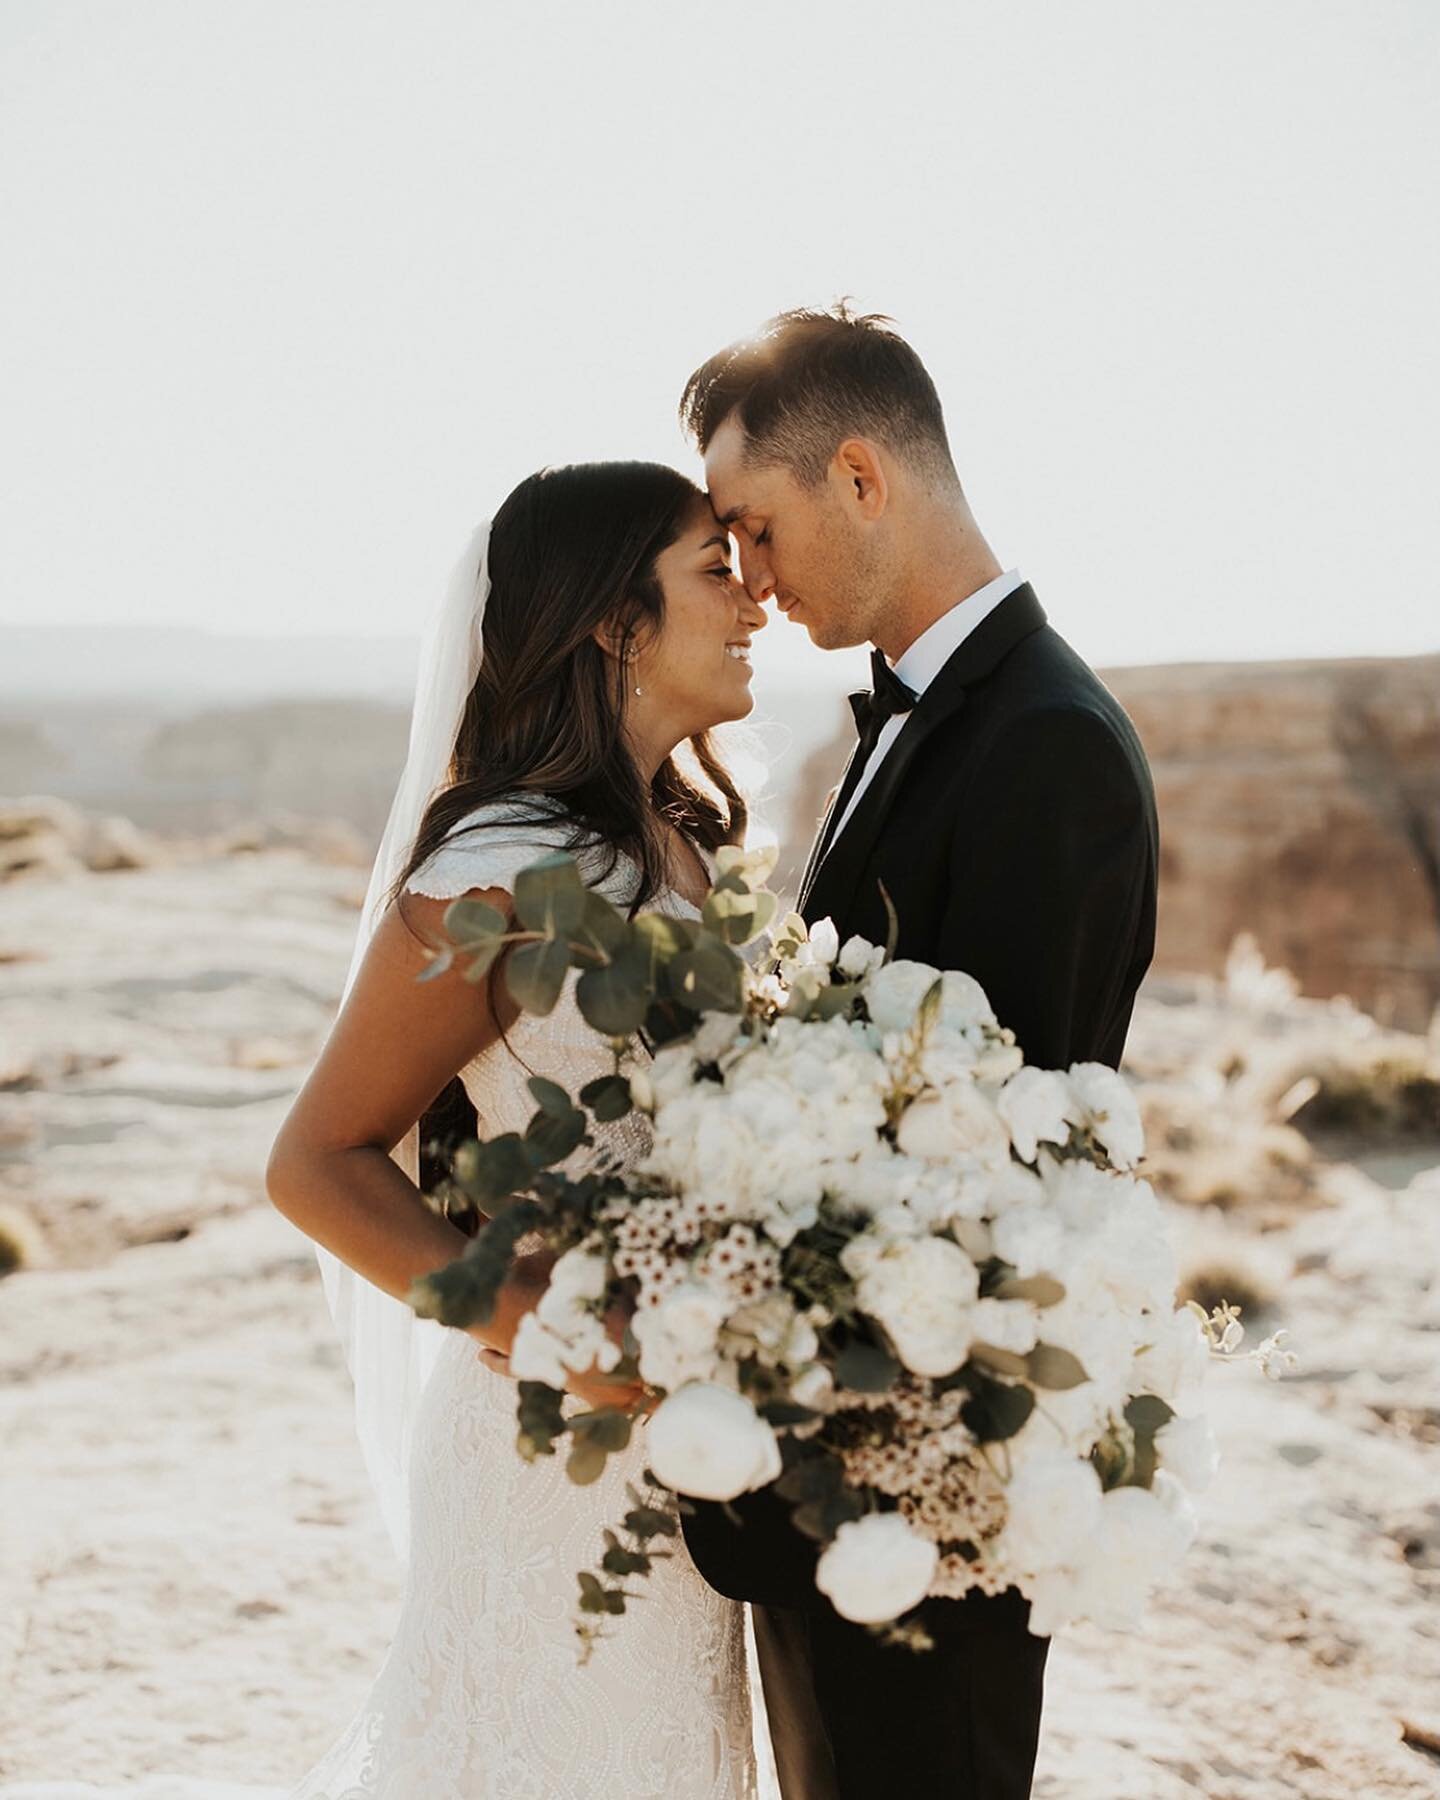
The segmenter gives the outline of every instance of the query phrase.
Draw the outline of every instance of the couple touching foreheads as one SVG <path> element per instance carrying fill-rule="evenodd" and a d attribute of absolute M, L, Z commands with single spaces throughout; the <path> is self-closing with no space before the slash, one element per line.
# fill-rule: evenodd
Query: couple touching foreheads
<path fill-rule="evenodd" d="M 722 847 L 744 841 L 747 808 L 709 733 L 751 711 L 749 644 L 772 605 L 822 649 L 873 645 L 873 690 L 854 697 L 859 740 L 812 849 L 797 905 L 807 919 L 884 943 L 887 894 L 899 919 L 898 955 L 973 974 L 1032 1065 L 1119 1064 L 1135 993 L 1153 949 L 1157 840 L 1149 772 L 1128 718 L 1082 658 L 1051 627 L 1031 585 L 995 558 L 961 489 L 936 389 L 916 353 L 884 320 L 837 309 L 788 313 L 707 361 L 685 383 L 680 413 L 704 460 L 704 490 L 670 468 L 639 462 L 556 467 L 522 481 L 468 548 L 424 653 L 409 758 L 371 885 L 344 1008 L 276 1143 L 267 1179 L 274 1203 L 314 1238 L 356 1386 L 359 1431 L 407 1576 L 396 1640 L 359 1714 L 295 1795 L 460 1800 L 747 1800 L 770 1780 L 756 1769 L 744 1602 L 750 1603 L 765 1718 L 784 1800 L 906 1796 L 1017 1800 L 1031 1791 L 1048 1640 L 1031 1634 L 1019 1592 L 924 1601 L 933 1650 L 898 1648 L 838 1616 L 814 1586 L 815 1549 L 766 1491 L 727 1507 L 698 1503 L 618 1634 L 577 1666 L 573 1577 L 646 1465 L 643 1428 L 591 1486 L 575 1487 L 556 1457 L 526 1465 L 514 1452 L 514 1396 L 504 1353 L 546 1280 L 543 1255 L 522 1258 L 488 1325 L 454 1332 L 417 1319 L 403 1301 L 414 1280 L 456 1259 L 469 1240 L 423 1200 L 415 1151 L 442 1098 L 464 1096 L 488 1137 L 527 1126 L 532 1072 L 575 1088 L 613 1065 L 567 991 L 549 1016 L 526 1015 L 454 970 L 419 982 L 448 904 L 465 894 L 508 908 L 517 870 L 555 848 L 575 853 L 587 880 L 617 902 L 696 917 Z M 634 1114 L 598 1132 L 594 1155 L 643 1155 L 643 1122 Z M 614 1402 L 592 1370 L 570 1381 L 582 1400 Z"/>

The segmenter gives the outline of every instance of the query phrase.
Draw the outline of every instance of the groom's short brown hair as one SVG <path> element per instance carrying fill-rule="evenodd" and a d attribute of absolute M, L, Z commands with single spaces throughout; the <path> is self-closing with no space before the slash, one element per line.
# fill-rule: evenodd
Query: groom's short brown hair
<path fill-rule="evenodd" d="M 744 431 L 746 463 L 786 467 L 803 486 L 813 487 L 820 482 L 838 447 L 847 436 L 869 436 L 930 477 L 949 485 L 958 483 L 937 390 L 918 355 L 892 327 L 893 321 L 881 314 L 857 315 L 844 300 L 827 310 L 796 309 L 775 315 L 755 335 L 720 350 L 690 376 L 680 400 L 680 419 L 703 455 L 722 424 L 735 412 Z"/>

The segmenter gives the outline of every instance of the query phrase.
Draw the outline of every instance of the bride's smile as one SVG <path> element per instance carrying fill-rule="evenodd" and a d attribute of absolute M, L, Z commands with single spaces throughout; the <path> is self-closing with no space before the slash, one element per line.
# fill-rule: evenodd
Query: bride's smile
<path fill-rule="evenodd" d="M 663 615 L 650 632 L 632 645 L 627 713 L 630 732 L 642 762 L 657 762 L 681 741 L 725 722 L 745 717 L 753 708 L 751 646 L 753 635 L 768 623 L 768 613 L 749 594 L 731 563 L 731 539 L 705 500 L 698 499 L 680 535 L 656 558 L 655 573 L 663 598 Z"/>

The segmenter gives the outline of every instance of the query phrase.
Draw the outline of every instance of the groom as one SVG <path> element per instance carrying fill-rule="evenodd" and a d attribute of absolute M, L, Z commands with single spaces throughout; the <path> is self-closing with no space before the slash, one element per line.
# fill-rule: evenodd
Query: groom
<path fill-rule="evenodd" d="M 1148 765 L 1128 717 L 1084 661 L 1052 628 L 1031 585 L 999 563 L 975 523 L 952 461 L 940 401 L 919 357 L 883 320 L 838 309 L 780 314 L 757 337 L 716 354 L 689 379 L 680 411 L 704 458 L 711 501 L 740 546 L 742 576 L 753 599 L 773 599 L 824 650 L 871 643 L 873 692 L 852 697 L 859 738 L 808 861 L 799 908 L 809 923 L 829 916 L 840 935 L 886 941 L 885 888 L 899 917 L 898 956 L 971 972 L 1033 1066 L 1120 1062 L 1136 991 L 1153 955 L 1158 834 Z M 693 1562 L 720 1593 L 752 1601 L 765 1697 L 785 1800 L 1022 1800 L 1030 1794 L 1049 1641 L 1027 1632 L 1028 1604 L 1017 1591 L 922 1603 L 934 1650 L 885 1649 L 865 1628 L 842 1621 L 813 1586 L 816 1547 L 789 1526 L 786 1506 L 764 1492 L 738 1502 L 739 1529 L 720 1506 L 701 1504 L 683 1523 Z"/>

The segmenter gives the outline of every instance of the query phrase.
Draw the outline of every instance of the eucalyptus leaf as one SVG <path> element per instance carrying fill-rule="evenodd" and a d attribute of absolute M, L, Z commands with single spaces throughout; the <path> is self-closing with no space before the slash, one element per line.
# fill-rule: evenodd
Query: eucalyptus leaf
<path fill-rule="evenodd" d="M 587 1413 L 576 1415 L 569 1420 L 570 1429 L 577 1439 L 597 1444 L 608 1452 L 624 1450 L 630 1442 L 632 1422 L 628 1415 L 617 1408 L 603 1408 Z"/>
<path fill-rule="evenodd" d="M 525 1136 L 525 1146 L 533 1167 L 542 1168 L 564 1161 L 584 1140 L 587 1127 L 586 1114 L 574 1107 L 561 1115 L 542 1111 L 533 1116 Z"/>
<path fill-rule="evenodd" d="M 453 950 L 447 949 L 436 954 L 417 978 L 420 983 L 433 981 L 450 970 L 454 962 Z"/>
<path fill-rule="evenodd" d="M 616 1545 L 607 1549 L 601 1559 L 601 1567 L 608 1573 L 621 1577 L 634 1573 L 649 1573 L 652 1566 L 652 1559 L 646 1552 L 630 1551 Z"/>
<path fill-rule="evenodd" d="M 822 1416 L 816 1410 L 793 1401 L 777 1399 L 761 1403 L 758 1408 L 759 1415 L 774 1427 L 784 1427 L 807 1423 Z"/>
<path fill-rule="evenodd" d="M 678 1521 L 671 1514 L 657 1508 L 642 1505 L 633 1508 L 625 1514 L 622 1522 L 625 1528 L 642 1541 L 654 1536 L 675 1536 L 679 1531 Z"/>
<path fill-rule="evenodd" d="M 539 1016 L 547 1016 L 553 1009 L 562 990 L 570 961 L 569 950 L 564 943 L 553 939 L 516 946 L 507 963 L 505 971 L 506 984 L 512 997 L 526 1012 Z"/>
<path fill-rule="evenodd" d="M 739 1012 L 744 1004 L 743 963 L 733 950 L 712 936 L 702 933 L 693 948 L 674 957 L 669 964 L 667 974 L 670 994 L 696 1012 L 710 1011 Z"/>
<path fill-rule="evenodd" d="M 901 1372 L 901 1363 L 882 1347 L 853 1338 L 840 1352 L 835 1364 L 834 1377 L 837 1385 L 862 1392 L 882 1392 L 889 1388 Z"/>
<path fill-rule="evenodd" d="M 554 1452 L 554 1441 L 566 1431 L 566 1423 L 562 1412 L 562 1394 L 545 1383 L 531 1380 L 522 1380 L 518 1383 L 519 1391 L 517 1418 L 520 1430 L 516 1445 L 527 1460 Z"/>
<path fill-rule="evenodd" d="M 527 1087 L 539 1107 L 547 1114 L 562 1116 L 574 1110 L 574 1104 L 567 1090 L 555 1082 L 541 1076 L 533 1076 L 527 1082 Z"/>
<path fill-rule="evenodd" d="M 597 1480 L 604 1470 L 607 1454 L 604 1446 L 587 1437 L 576 1443 L 567 1459 L 566 1472 L 569 1479 L 577 1485 L 588 1485 Z"/>
<path fill-rule="evenodd" d="M 468 951 L 475 945 L 489 938 L 505 936 L 508 928 L 508 921 L 503 913 L 488 903 L 462 898 L 451 902 L 443 917 L 444 930 L 457 946 Z"/>
<path fill-rule="evenodd" d="M 464 980 L 475 984 L 489 973 L 496 960 L 507 947 L 506 939 L 498 937 L 466 947 L 463 953 L 468 958 L 464 972 Z"/>
<path fill-rule="evenodd" d="M 971 1343 L 969 1354 L 972 1360 L 988 1371 L 1009 1377 L 1022 1379 L 1026 1377 L 1028 1372 L 1026 1357 L 1016 1352 L 979 1341 Z"/>
<path fill-rule="evenodd" d="M 883 881 L 879 881 L 878 888 L 887 919 L 887 934 L 885 946 L 885 962 L 888 963 L 894 960 L 899 937 L 899 917 L 890 894 Z"/>
<path fill-rule="evenodd" d="M 585 1020 L 594 1030 L 610 1037 L 629 1037 L 643 1024 L 653 996 L 649 967 L 642 953 L 630 947 L 621 951 L 607 964 L 586 969 L 576 983 L 576 1002 Z"/>
<path fill-rule="evenodd" d="M 512 1267 L 516 1243 L 542 1220 L 540 1209 L 533 1201 L 518 1201 L 497 1217 L 488 1221 L 458 1259 L 414 1282 L 406 1298 L 420 1317 L 437 1319 L 441 1324 L 462 1328 L 490 1322 L 499 1293 Z"/>
<path fill-rule="evenodd" d="M 1026 1373 L 1029 1380 L 1039 1387 L 1052 1390 L 1066 1390 L 1076 1387 L 1089 1379 L 1082 1363 L 1071 1352 L 1060 1347 L 1041 1343 L 1028 1353 L 1026 1359 Z"/>
<path fill-rule="evenodd" d="M 697 935 L 691 922 L 656 913 L 643 913 L 631 922 L 630 931 L 635 946 L 646 957 L 648 968 L 653 969 L 692 947 Z"/>
<path fill-rule="evenodd" d="M 504 1133 L 500 1137 L 474 1144 L 473 1159 L 466 1157 L 464 1166 L 468 1173 L 462 1175 L 460 1163 L 455 1164 L 455 1177 L 474 1200 L 487 1212 L 493 1212 L 498 1205 L 528 1184 L 534 1168 L 518 1133 Z"/>
<path fill-rule="evenodd" d="M 584 910 L 579 926 L 573 934 L 577 940 L 586 943 L 607 956 L 615 954 L 630 938 L 630 923 L 613 904 L 592 890 L 587 890 Z"/>
<path fill-rule="evenodd" d="M 971 1394 L 960 1410 L 962 1421 L 980 1442 L 1004 1441 L 1018 1432 L 1030 1417 L 1036 1403 L 1033 1388 L 1023 1384 L 1008 1384 L 977 1374 L 970 1379 Z"/>
<path fill-rule="evenodd" d="M 1027 1300 L 1041 1308 L 1053 1305 L 1064 1299 L 1066 1292 L 1064 1285 L 1055 1277 L 1042 1273 L 1026 1278 L 1012 1276 L 1005 1278 L 990 1290 L 995 1298 L 1007 1300 Z"/>
<path fill-rule="evenodd" d="M 1138 1432 L 1156 1433 L 1175 1416 L 1173 1408 L 1161 1397 L 1151 1394 L 1143 1394 L 1131 1397 L 1124 1409 L 1124 1416 L 1128 1424 Z"/>
<path fill-rule="evenodd" d="M 633 1104 L 629 1081 L 620 1075 L 609 1075 L 592 1080 L 581 1089 L 579 1099 L 592 1113 L 599 1123 L 611 1123 L 629 1114 Z"/>
<path fill-rule="evenodd" d="M 516 877 L 514 894 L 516 915 L 527 930 L 545 932 L 548 937 L 566 937 L 580 926 L 586 910 L 586 893 L 574 857 L 564 852 L 555 852 L 522 869 Z"/>

